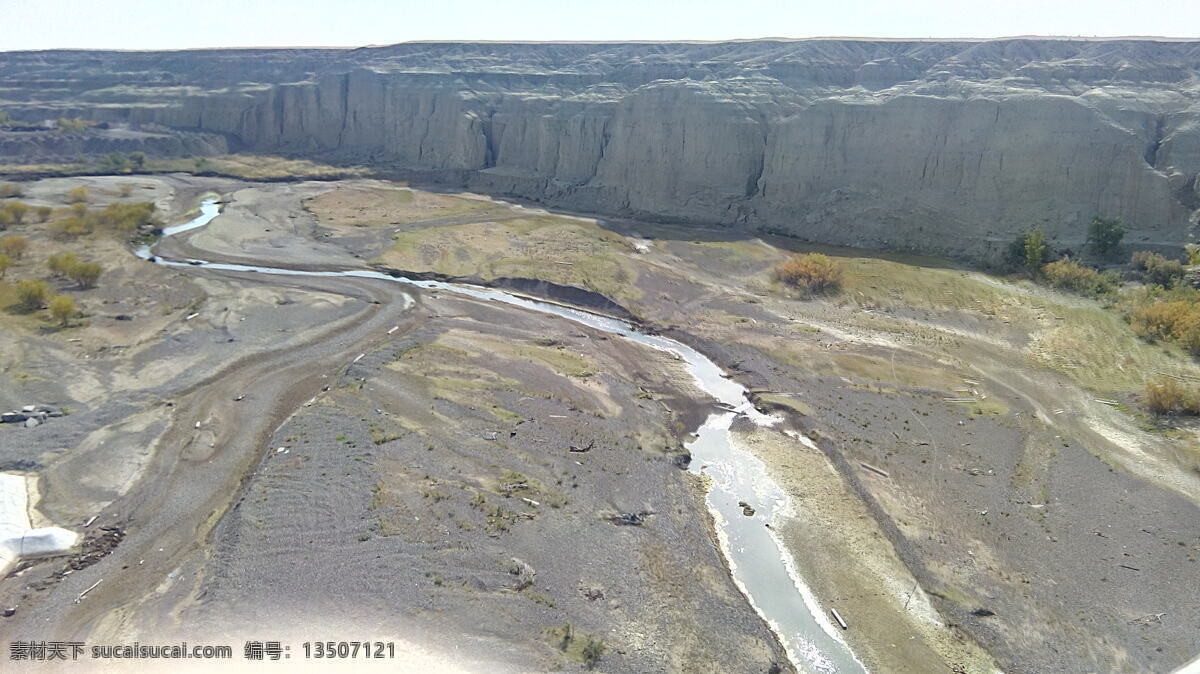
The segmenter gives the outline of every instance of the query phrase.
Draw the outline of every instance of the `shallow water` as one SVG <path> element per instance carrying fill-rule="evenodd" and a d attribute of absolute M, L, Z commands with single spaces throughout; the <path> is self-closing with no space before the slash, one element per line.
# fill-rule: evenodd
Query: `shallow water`
<path fill-rule="evenodd" d="M 745 388 L 725 375 L 719 366 L 698 351 L 676 340 L 643 332 L 625 321 L 547 302 L 534 300 L 491 288 L 428 280 L 415 280 L 367 270 L 307 271 L 249 265 L 216 263 L 197 260 L 177 261 L 154 257 L 148 244 L 135 251 L 138 256 L 168 266 L 198 266 L 217 270 L 298 276 L 367 278 L 444 291 L 551 314 L 670 353 L 682 360 L 700 388 L 735 411 L 712 413 L 686 446 L 693 456 L 690 471 L 711 478 L 707 502 L 734 579 L 754 607 L 778 635 L 793 663 L 803 671 L 828 672 L 861 672 L 865 670 L 838 635 L 835 627 L 795 572 L 794 563 L 783 545 L 767 526 L 787 505 L 786 495 L 770 477 L 763 462 L 735 446 L 729 429 L 736 416 L 744 415 L 757 425 L 770 426 L 779 420 L 757 411 L 748 401 Z M 189 222 L 163 229 L 163 237 L 202 227 L 219 215 L 220 209 L 216 199 L 206 199 L 201 206 L 201 214 Z M 745 501 L 757 510 L 753 517 L 744 516 L 739 501 Z"/>

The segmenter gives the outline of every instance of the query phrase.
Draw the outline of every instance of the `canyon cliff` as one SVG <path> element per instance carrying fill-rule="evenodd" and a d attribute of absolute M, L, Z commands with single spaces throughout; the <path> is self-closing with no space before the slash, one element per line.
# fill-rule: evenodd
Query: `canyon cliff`
<path fill-rule="evenodd" d="M 466 187 L 588 212 L 772 231 L 827 243 L 992 258 L 1021 231 L 1038 224 L 1066 248 L 1080 248 L 1092 217 L 1119 217 L 1131 226 L 1128 244 L 1173 249 L 1191 240 L 1200 220 L 1200 41 L 1033 39 L 974 41 L 769 40 L 721 43 L 606 43 L 586 44 L 408 43 L 380 48 L 150 52 L 0 52 L 0 107 L 26 122 L 71 115 L 141 127 L 153 124 L 225 136 L 230 148 L 374 164 Z"/>

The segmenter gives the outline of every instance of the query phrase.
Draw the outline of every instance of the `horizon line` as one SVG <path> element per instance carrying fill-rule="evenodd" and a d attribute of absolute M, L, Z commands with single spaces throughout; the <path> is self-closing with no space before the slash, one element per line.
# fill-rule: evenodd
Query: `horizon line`
<path fill-rule="evenodd" d="M 358 45 L 270 45 L 143 48 L 126 49 L 105 47 L 52 47 L 28 49 L 0 49 L 0 53 L 33 53 L 78 51 L 131 53 L 214 51 L 318 50 L 349 51 L 364 49 L 379 49 L 404 45 L 435 44 L 551 45 L 685 44 L 722 44 L 764 42 L 797 42 L 820 41 L 878 42 L 977 43 L 1022 40 L 1074 41 L 1087 42 L 1124 41 L 1157 42 L 1200 42 L 1200 37 L 1183 37 L 1140 35 L 1111 36 L 1057 35 L 1015 35 L 995 37 L 880 37 L 858 36 L 764 37 L 716 39 L 709 40 L 697 39 L 531 40 L 439 39 L 419 39 L 388 43 L 373 43 Z"/>

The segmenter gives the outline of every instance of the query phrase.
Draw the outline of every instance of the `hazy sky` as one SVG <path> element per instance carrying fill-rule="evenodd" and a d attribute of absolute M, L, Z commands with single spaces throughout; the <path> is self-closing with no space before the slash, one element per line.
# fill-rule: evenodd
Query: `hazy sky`
<path fill-rule="evenodd" d="M 147 49 L 233 46 L 356 46 L 418 40 L 703 40 L 767 37 L 859 36 L 882 37 L 993 37 L 1023 35 L 1146 35 L 1200 37 L 1200 0 L 959 0 L 779 0 L 423 0 L 203 0 L 0 0 L 0 50 L 57 48 L 61 47 Z"/>

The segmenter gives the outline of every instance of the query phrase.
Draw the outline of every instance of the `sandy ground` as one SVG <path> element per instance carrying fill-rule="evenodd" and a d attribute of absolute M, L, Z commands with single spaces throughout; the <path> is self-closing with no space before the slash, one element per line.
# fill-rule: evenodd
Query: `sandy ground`
<path fill-rule="evenodd" d="M 43 562 L 0 584 L 0 600 L 21 608 L 5 627 L 61 626 L 62 636 L 154 633 L 163 626 L 223 635 L 270 621 L 289 634 L 317 621 L 399 638 L 467 669 L 487 659 L 515 669 L 575 668 L 586 637 L 604 641 L 600 669 L 623 671 L 764 671 L 783 662 L 778 646 L 722 571 L 697 486 L 674 463 L 682 442 L 704 415 L 703 402 L 673 364 L 562 322 L 421 291 L 411 309 L 396 286 L 345 279 L 296 279 L 161 268 L 124 260 L 111 273 L 122 282 L 81 295 L 92 315 L 87 326 L 49 333 L 24 318 L 5 326 L 3 403 L 46 402 L 72 407 L 70 417 L 26 433 L 0 428 L 0 457 L 7 467 L 43 475 L 43 512 L 56 522 L 119 524 L 128 535 L 102 562 L 60 578 L 61 561 Z M 796 429 L 816 439 L 816 450 L 774 431 L 742 434 L 743 445 L 765 460 L 790 497 L 792 515 L 773 524 L 823 605 L 846 616 L 851 647 L 874 671 L 1166 671 L 1191 659 L 1200 640 L 1195 565 L 1200 549 L 1196 460 L 1185 445 L 1094 398 L 1122 397 L 1128 369 L 1195 366 L 1139 347 L 1110 365 L 1058 343 L 1088 306 L 1027 287 L 926 261 L 903 263 L 837 251 L 853 269 L 843 296 L 801 300 L 773 286 L 768 271 L 792 242 L 663 225 L 565 217 L 466 195 L 434 194 L 376 181 L 255 185 L 180 177 L 140 181 L 163 209 L 180 219 L 209 190 L 223 194 L 227 211 L 207 228 L 164 245 L 170 255 L 324 269 L 376 265 L 480 279 L 535 278 L 604 295 L 720 362 Z M 635 509 L 654 513 L 646 527 L 615 527 L 605 517 Z M 71 183 L 42 182 L 36 189 L 52 200 Z M 105 580 L 77 606 L 72 598 L 100 578 Z"/>

